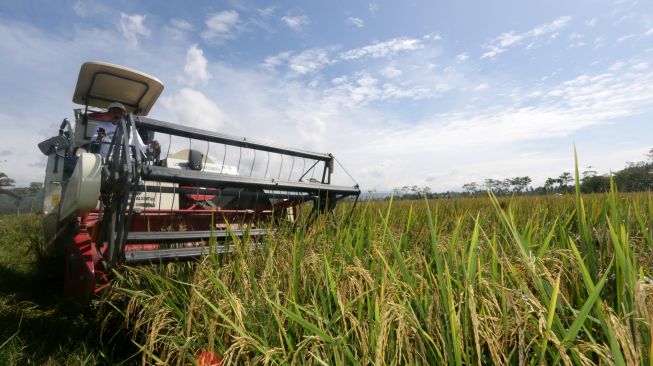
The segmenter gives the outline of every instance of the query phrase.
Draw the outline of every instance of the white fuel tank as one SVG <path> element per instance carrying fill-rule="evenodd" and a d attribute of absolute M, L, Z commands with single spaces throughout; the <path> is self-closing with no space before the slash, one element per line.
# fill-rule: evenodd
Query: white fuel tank
<path fill-rule="evenodd" d="M 80 153 L 75 168 L 67 184 L 61 205 L 60 220 L 76 213 L 83 214 L 97 207 L 101 186 L 101 176 L 102 160 L 99 154 L 85 153 Z"/>

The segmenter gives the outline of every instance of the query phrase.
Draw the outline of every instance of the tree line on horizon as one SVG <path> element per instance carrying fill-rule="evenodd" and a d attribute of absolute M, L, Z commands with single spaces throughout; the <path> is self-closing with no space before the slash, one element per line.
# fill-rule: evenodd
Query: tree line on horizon
<path fill-rule="evenodd" d="M 532 180 L 529 176 L 511 177 L 500 179 L 487 178 L 482 183 L 470 182 L 462 185 L 462 191 L 432 192 L 431 187 L 419 187 L 415 185 L 393 188 L 393 196 L 397 199 L 438 198 L 467 197 L 485 195 L 487 191 L 491 191 L 496 195 L 502 196 L 507 195 L 529 195 L 562 194 L 571 193 L 575 189 L 574 176 L 571 172 L 562 172 L 559 176 L 547 178 L 542 186 L 531 187 Z M 584 169 L 579 177 L 581 193 L 602 193 L 610 190 L 610 178 L 612 177 L 618 190 L 622 192 L 639 192 L 653 189 L 653 147 L 646 155 L 647 161 L 627 162 L 624 168 L 616 172 L 599 174 L 591 165 Z"/>

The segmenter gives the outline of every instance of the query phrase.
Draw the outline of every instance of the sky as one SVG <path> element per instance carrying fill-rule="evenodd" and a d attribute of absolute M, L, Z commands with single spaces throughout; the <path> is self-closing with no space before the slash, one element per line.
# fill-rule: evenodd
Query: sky
<path fill-rule="evenodd" d="M 292 1 L 281 2 L 225 1 L 56 1 L 2 0 L 0 10 L 0 169 L 22 185 L 42 180 L 46 158 L 38 151 L 37 143 L 56 134 L 62 118 L 73 118 L 72 96 L 81 64 L 94 59 L 126 66 L 158 77 L 166 87 L 149 117 L 314 151 L 333 153 L 364 191 L 388 191 L 406 185 L 429 186 L 433 191 L 460 190 L 464 183 L 529 175 L 535 186 L 574 168 L 573 150 L 576 145 L 581 172 L 587 165 L 603 174 L 623 168 L 627 161 L 642 161 L 653 143 L 653 2 L 620 0 L 536 1 Z M 336 166 L 336 182 L 347 183 L 344 172 Z"/>

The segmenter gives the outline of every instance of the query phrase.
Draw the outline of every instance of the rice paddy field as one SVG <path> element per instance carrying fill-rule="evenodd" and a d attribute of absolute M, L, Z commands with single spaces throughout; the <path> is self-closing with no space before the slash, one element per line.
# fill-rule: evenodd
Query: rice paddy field
<path fill-rule="evenodd" d="M 85 309 L 68 306 L 51 286 L 36 251 L 38 244 L 38 216 L 1 217 L 0 364 L 131 364 L 206 365 L 220 357 L 222 365 L 610 365 L 653 365 L 653 234 L 653 197 L 651 193 L 619 194 L 614 187 L 611 193 L 592 195 L 513 197 L 483 197 L 446 200 L 360 202 L 352 213 L 348 204 L 340 204 L 337 223 L 327 217 L 305 230 L 281 229 L 266 240 L 263 251 L 246 252 L 247 239 L 234 239 L 235 253 L 227 257 L 209 256 L 200 263 L 185 263 L 122 269 L 112 287 Z"/>

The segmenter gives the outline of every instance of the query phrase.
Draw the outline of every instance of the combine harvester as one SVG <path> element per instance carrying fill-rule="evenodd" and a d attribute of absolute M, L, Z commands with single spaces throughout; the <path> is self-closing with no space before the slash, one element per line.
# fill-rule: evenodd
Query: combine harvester
<path fill-rule="evenodd" d="M 61 124 L 58 135 L 39 143 L 39 148 L 48 158 L 44 188 L 43 229 L 47 252 L 57 258 L 64 273 L 64 294 L 85 301 L 109 285 L 113 268 L 124 264 L 134 265 L 192 260 L 212 252 L 222 254 L 232 251 L 229 238 L 241 237 L 248 242 L 252 250 L 261 245 L 261 238 L 282 222 L 309 223 L 321 214 L 332 214 L 337 202 L 348 197 L 358 198 L 360 191 L 358 185 L 347 186 L 330 184 L 336 160 L 333 155 L 283 147 L 145 117 L 163 90 L 163 85 L 158 79 L 128 68 L 101 62 L 89 62 L 82 65 L 73 98 L 84 109 L 75 109 L 74 127 L 66 118 Z M 110 144 L 94 138 L 106 114 L 88 108 L 107 108 L 115 102 L 122 103 L 127 113 L 117 123 Z"/>

